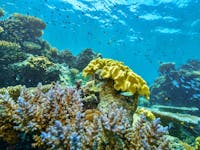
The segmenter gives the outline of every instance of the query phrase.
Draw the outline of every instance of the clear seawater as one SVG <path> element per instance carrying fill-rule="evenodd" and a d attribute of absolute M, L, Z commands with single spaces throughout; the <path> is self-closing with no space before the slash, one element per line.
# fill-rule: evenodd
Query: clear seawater
<path fill-rule="evenodd" d="M 47 25 L 43 37 L 46 40 L 54 47 L 56 47 L 60 50 L 67 49 L 71 50 L 73 54 L 77 54 L 85 48 L 91 48 L 96 52 L 102 53 L 103 57 L 106 57 L 122 61 L 140 75 L 151 85 L 158 74 L 157 72 L 160 62 L 175 62 L 178 66 L 190 59 L 200 59 L 200 1 L 198 0 L 0 0 L 0 5 L 6 12 L 6 17 L 16 12 L 34 16 L 41 18 Z"/>

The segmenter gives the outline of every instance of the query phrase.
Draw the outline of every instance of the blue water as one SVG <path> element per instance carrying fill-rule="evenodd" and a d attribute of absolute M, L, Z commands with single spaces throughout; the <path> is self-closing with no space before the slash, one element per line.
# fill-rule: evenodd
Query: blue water
<path fill-rule="evenodd" d="M 157 71 L 160 63 L 163 62 L 174 61 L 178 66 L 184 63 L 189 59 L 200 59 L 200 4 L 200 0 L 116 0 L 33 0 L 1 0 L 0 5 L 6 12 L 6 17 L 15 12 L 36 16 L 44 20 L 47 26 L 44 32 L 43 38 L 49 42 L 54 47 L 56 47 L 60 50 L 67 49 L 71 50 L 73 54 L 77 54 L 85 48 L 91 48 L 96 52 L 102 53 L 103 57 L 108 57 L 122 61 L 140 75 L 151 85 L 158 74 Z"/>

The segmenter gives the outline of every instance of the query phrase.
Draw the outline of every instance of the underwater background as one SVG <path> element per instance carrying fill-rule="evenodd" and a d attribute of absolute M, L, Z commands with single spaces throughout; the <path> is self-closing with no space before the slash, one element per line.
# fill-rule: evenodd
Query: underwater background
<path fill-rule="evenodd" d="M 198 0 L 160 0 L 156 1 L 152 0 L 145 1 L 141 0 L 121 0 L 117 1 L 107 0 L 103 1 L 93 0 L 80 1 L 74 0 L 31 0 L 27 1 L 23 0 L 6 0 L 8 1 L 1 0 L 0 4 L 6 11 L 6 16 L 16 12 L 34 16 L 41 18 L 47 25 L 43 37 L 53 46 L 61 50 L 63 49 L 67 49 L 71 50 L 73 54 L 77 54 L 82 50 L 86 48 L 91 48 L 100 53 L 105 57 L 110 57 L 124 62 L 141 75 L 150 83 L 152 83 L 157 75 L 158 66 L 160 62 L 165 62 L 172 61 L 179 65 L 183 64 L 189 59 L 200 59 L 199 44 L 200 39 L 199 30 L 200 21 L 198 16 L 200 4 Z"/>
<path fill-rule="evenodd" d="M 120 149 L 131 150 L 154 150 L 158 149 L 167 150 L 200 150 L 200 43 L 200 0 L 69 0 L 0 0 L 0 122 L 0 149 L 61 149 L 78 150 L 101 149 L 116 150 Z"/>

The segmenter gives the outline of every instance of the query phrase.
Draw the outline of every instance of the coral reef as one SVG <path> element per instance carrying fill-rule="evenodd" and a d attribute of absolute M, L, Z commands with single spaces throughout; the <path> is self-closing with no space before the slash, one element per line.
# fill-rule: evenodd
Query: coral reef
<path fill-rule="evenodd" d="M 200 117 L 194 115 L 190 115 L 191 111 L 193 114 L 195 110 L 197 114 L 199 114 L 199 110 L 196 108 L 177 107 L 156 105 L 153 105 L 153 106 L 149 108 L 145 108 L 145 109 L 150 111 L 157 117 L 161 118 L 163 125 L 167 125 L 170 127 L 169 134 L 173 136 L 177 137 L 184 142 L 190 145 L 194 145 L 195 137 L 199 135 L 200 133 L 199 123 L 200 121 Z"/>
<path fill-rule="evenodd" d="M 90 75 L 93 77 L 93 82 L 92 80 L 90 85 L 87 85 L 91 88 L 89 89 L 99 89 L 99 92 L 95 93 L 90 90 L 88 91 L 93 92 L 88 95 L 94 94 L 97 100 L 100 99 L 98 106 L 99 109 L 102 108 L 106 110 L 111 103 L 114 103 L 119 106 L 122 107 L 127 110 L 127 116 L 130 122 L 132 122 L 132 116 L 136 109 L 137 109 L 138 98 L 141 94 L 141 96 L 145 96 L 147 99 L 149 96 L 149 89 L 145 82 L 140 76 L 136 74 L 130 69 L 126 66 L 124 66 L 122 62 L 115 61 L 111 59 L 106 59 L 98 58 L 96 59 L 91 61 L 86 67 L 83 71 L 83 75 L 85 76 Z M 130 94 L 123 94 L 120 92 L 127 92 Z"/>
<path fill-rule="evenodd" d="M 147 119 L 151 121 L 155 119 L 156 118 L 154 114 L 150 111 L 144 108 L 138 108 L 135 113 L 142 115 L 143 114 Z"/>
<path fill-rule="evenodd" d="M 192 107 L 196 107 L 200 108 L 200 96 L 199 92 L 200 86 L 200 71 L 199 73 L 200 67 L 200 61 L 196 60 L 190 60 L 179 68 L 176 69 L 174 63 L 167 63 L 161 64 L 160 69 L 159 67 L 160 72 L 160 76 L 156 79 L 154 83 L 151 87 L 151 103 L 154 104 L 172 105 L 175 106 Z"/>
<path fill-rule="evenodd" d="M 135 73 L 121 62 L 115 61 L 111 59 L 104 59 L 98 58 L 96 59 L 91 61 L 88 65 L 83 71 L 83 76 L 99 74 L 100 78 L 107 79 L 112 79 L 114 82 L 114 89 L 118 91 L 120 91 L 131 92 L 132 94 L 144 96 L 148 99 L 150 94 L 149 89 L 146 83 L 140 76 Z"/>
<path fill-rule="evenodd" d="M 49 59 L 43 56 L 38 56 L 36 57 L 31 55 L 24 61 L 20 63 L 15 63 L 12 67 L 12 68 L 17 76 L 19 83 L 17 84 L 21 84 L 29 86 L 35 86 L 40 82 L 44 84 L 48 84 L 52 82 L 52 81 L 56 81 L 59 80 L 60 70 L 59 65 L 53 63 L 48 60 Z"/>
<path fill-rule="evenodd" d="M 90 61 L 98 57 L 99 55 L 94 53 L 92 50 L 93 49 L 86 49 L 82 51 L 76 58 L 76 62 L 74 66 L 76 68 L 81 71 L 88 65 Z"/>
<path fill-rule="evenodd" d="M 25 53 L 21 52 L 21 48 L 19 44 L 2 40 L 0 40 L 0 70 L 1 68 L 0 77 L 0 87 L 5 86 L 13 85 L 15 81 L 15 75 L 11 68 L 11 65 L 16 62 L 18 61 L 22 61 L 26 59 L 26 57 L 27 57 Z"/>
<path fill-rule="evenodd" d="M 144 116 L 138 117 L 138 121 L 132 126 L 126 116 L 126 110 L 112 103 L 108 108 L 108 112 L 103 109 L 84 109 L 83 99 L 81 97 L 81 89 L 78 90 L 74 88 L 62 87 L 57 84 L 46 92 L 42 92 L 42 87 L 40 83 L 37 88 L 33 90 L 28 90 L 27 88 L 23 87 L 17 101 L 12 99 L 8 93 L 2 94 L 0 95 L 1 101 L 0 106 L 2 111 L 0 119 L 1 127 L 0 133 L 0 138 L 16 147 L 18 142 L 23 140 L 26 144 L 25 148 L 30 146 L 27 145 L 31 145 L 36 148 L 45 149 L 100 149 L 98 150 L 107 149 L 134 149 L 136 150 L 148 148 L 153 149 L 169 149 L 168 142 L 164 139 L 168 132 L 167 127 L 160 126 L 160 120 L 156 119 L 153 121 L 147 121 Z M 18 138 L 14 140 L 16 143 L 12 143 L 12 137 Z M 9 131 L 9 135 L 5 134 Z"/>
<path fill-rule="evenodd" d="M 22 43 L 24 41 L 29 41 L 33 42 L 38 40 L 36 39 L 42 35 L 42 30 L 46 27 L 45 23 L 41 20 L 37 18 L 31 16 L 27 16 L 20 14 L 16 13 L 4 21 L 2 21 L 0 22 L 0 26 L 3 27 L 3 28 L 5 32 L 2 32 L 0 35 L 0 39 L 4 39 L 4 40 L 18 43 Z"/>
<path fill-rule="evenodd" d="M 44 22 L 40 19 L 35 17 L 15 13 L 9 17 L 4 19 L 0 20 L 0 69 L 2 70 L 0 74 L 0 87 L 12 86 L 20 84 L 24 84 L 27 86 L 36 86 L 40 82 L 45 83 L 50 83 L 50 81 L 56 81 L 60 80 L 62 82 L 71 84 L 76 82 L 77 79 L 83 79 L 79 72 L 75 75 L 72 68 L 81 69 L 86 66 L 89 61 L 97 56 L 91 49 L 87 49 L 77 56 L 75 56 L 68 50 L 59 51 L 55 48 L 52 48 L 46 41 L 41 39 L 42 33 L 46 26 Z M 30 57 L 32 57 L 32 54 L 35 59 L 39 59 L 43 56 L 49 59 L 49 61 L 53 63 L 55 67 L 47 67 L 47 70 L 37 79 L 32 76 L 29 72 L 27 72 L 28 67 L 26 62 L 30 61 Z M 38 72 L 39 68 L 42 70 L 40 67 L 36 69 L 31 68 L 31 73 L 39 75 Z M 64 73 L 61 74 L 61 70 L 60 72 L 59 69 L 64 70 Z M 3 15 L 3 11 L 1 9 L 0 13 Z M 24 75 L 21 73 L 25 71 Z M 41 76 L 45 74 L 42 78 Z M 43 80 L 47 80 L 46 82 Z M 72 71 L 69 70 L 72 69 Z"/>
<path fill-rule="evenodd" d="M 5 40 L 0 40 L 0 57 L 1 55 L 0 64 L 1 66 L 14 63 L 15 62 L 24 60 L 26 58 L 24 53 L 22 51 L 21 53 L 20 45 L 16 43 L 4 41 Z"/>
<path fill-rule="evenodd" d="M 74 67 L 75 61 L 76 61 L 76 57 L 74 56 L 73 55 L 69 50 L 65 50 L 59 51 L 55 48 L 51 48 L 47 53 L 47 57 L 52 61 L 56 63 L 65 63 L 70 67 Z"/>

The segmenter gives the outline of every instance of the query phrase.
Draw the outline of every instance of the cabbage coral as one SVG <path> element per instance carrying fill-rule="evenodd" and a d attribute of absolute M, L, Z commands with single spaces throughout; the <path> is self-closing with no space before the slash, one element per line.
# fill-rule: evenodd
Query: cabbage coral
<path fill-rule="evenodd" d="M 114 82 L 114 87 L 117 91 L 130 92 L 133 94 L 144 96 L 148 99 L 149 99 L 149 93 L 150 95 L 149 88 L 146 83 L 140 76 L 135 73 L 121 62 L 116 61 L 111 59 L 104 59 L 98 58 L 96 59 L 91 61 L 88 65 L 83 71 L 83 75 L 85 76 L 90 75 L 94 76 L 96 74 L 94 73 L 99 73 L 101 78 L 106 79 L 112 79 Z"/>

